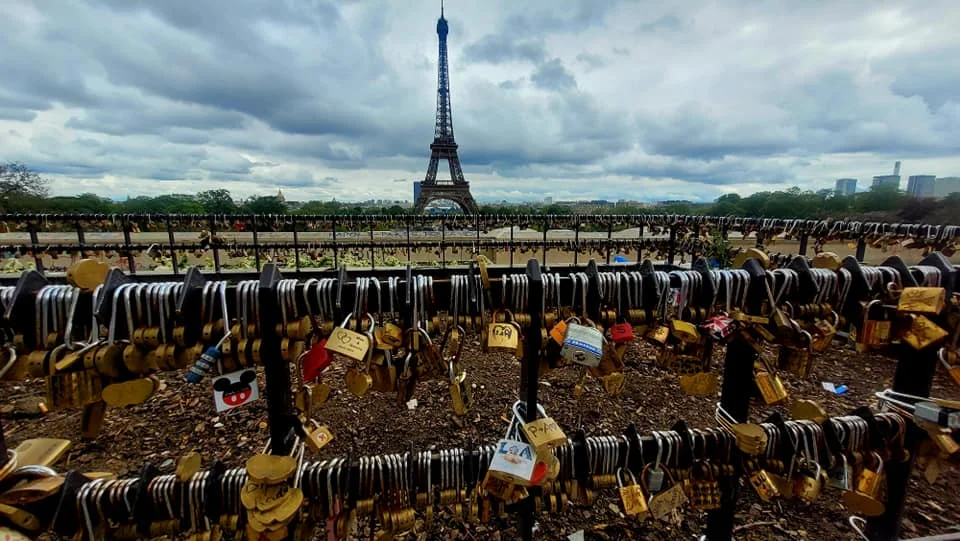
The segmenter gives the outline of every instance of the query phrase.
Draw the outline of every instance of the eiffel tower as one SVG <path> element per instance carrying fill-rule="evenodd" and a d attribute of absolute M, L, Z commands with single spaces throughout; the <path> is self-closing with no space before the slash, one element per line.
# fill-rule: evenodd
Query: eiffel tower
<path fill-rule="evenodd" d="M 478 207 L 469 189 L 469 184 L 464 178 L 457 150 L 458 146 L 454 138 L 449 86 L 447 51 L 448 24 L 443 15 L 443 4 L 441 4 L 441 16 L 437 23 L 437 32 L 439 39 L 438 83 L 437 106 L 434 142 L 430 145 L 431 155 L 425 178 L 422 182 L 420 194 L 415 203 L 414 213 L 422 213 L 430 202 L 441 199 L 445 199 L 457 203 L 465 214 L 478 214 Z M 446 160 L 449 165 L 451 180 L 438 182 L 436 177 L 440 160 Z"/>

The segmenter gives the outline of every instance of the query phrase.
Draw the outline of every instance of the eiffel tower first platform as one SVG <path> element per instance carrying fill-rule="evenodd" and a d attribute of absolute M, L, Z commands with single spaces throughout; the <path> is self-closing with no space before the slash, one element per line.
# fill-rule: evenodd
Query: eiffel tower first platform
<path fill-rule="evenodd" d="M 414 213 L 422 213 L 430 202 L 442 199 L 456 202 L 465 214 L 478 214 L 477 204 L 470 192 L 469 183 L 465 181 L 458 154 L 458 146 L 454 138 L 451 103 L 450 98 L 447 53 L 447 44 L 448 24 L 443 15 L 443 8 L 441 4 L 441 16 L 436 24 L 439 41 L 438 85 L 437 106 L 434 142 L 430 145 L 431 155 L 426 175 L 421 184 L 420 194 L 415 203 Z M 437 172 L 440 160 L 447 160 L 450 171 L 450 181 L 437 182 Z"/>

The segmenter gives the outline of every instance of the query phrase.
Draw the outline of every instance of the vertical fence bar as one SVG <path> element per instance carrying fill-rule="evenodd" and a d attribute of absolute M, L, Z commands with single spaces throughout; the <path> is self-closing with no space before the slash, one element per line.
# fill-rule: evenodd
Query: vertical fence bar
<path fill-rule="evenodd" d="M 509 251 L 509 267 L 512 269 L 514 265 L 514 226 L 512 222 L 510 228 Z"/>
<path fill-rule="evenodd" d="M 36 268 L 39 273 L 44 274 L 44 268 L 42 258 L 39 252 L 39 245 L 37 227 L 34 222 L 28 222 L 28 229 L 30 237 L 31 246 L 31 250 L 33 254 Z"/>
<path fill-rule="evenodd" d="M 75 227 L 78 244 L 81 251 L 85 248 L 85 232 L 80 220 L 75 221 Z"/>
<path fill-rule="evenodd" d="M 334 268 L 339 268 L 339 249 L 337 239 L 337 218 L 334 214 L 331 219 L 332 239 L 334 247 Z"/>
<path fill-rule="evenodd" d="M 867 519 L 866 536 L 872 541 L 893 541 L 899 538 L 899 532 L 901 525 L 908 482 L 911 475 L 918 445 L 927 434 L 909 420 L 905 445 L 908 456 L 906 460 L 889 460 L 884 464 L 887 482 L 887 499 L 884 514 Z M 906 344 L 899 344 L 898 361 L 892 387 L 894 391 L 920 397 L 929 397 L 934 374 L 937 366 L 939 345 L 934 345 L 918 352 Z"/>
<path fill-rule="evenodd" d="M 613 230 L 613 223 L 612 219 L 608 222 L 607 237 L 606 262 L 607 265 L 611 265 L 612 234 Z"/>
<path fill-rule="evenodd" d="M 221 267 L 218 244 L 216 241 L 216 218 L 214 214 L 210 214 L 208 219 L 210 239 L 210 243 L 213 253 L 214 268 L 215 274 L 219 275 L 221 272 Z"/>
<path fill-rule="evenodd" d="M 371 271 L 375 270 L 375 253 L 374 230 L 374 222 L 372 219 L 370 222 L 369 234 L 370 246 L 370 257 Z"/>
<path fill-rule="evenodd" d="M 261 335 L 261 353 L 264 363 L 268 421 L 271 440 L 271 453 L 275 455 L 286 455 L 290 453 L 294 438 L 294 424 L 297 420 L 293 407 L 289 365 L 282 358 L 280 351 L 280 338 L 276 332 L 276 325 L 281 319 L 278 308 L 277 284 L 282 277 L 277 265 L 271 262 L 266 264 L 261 274 L 258 294 Z"/>
<path fill-rule="evenodd" d="M 410 231 L 411 227 L 410 223 L 410 219 L 408 216 L 405 220 L 406 228 L 406 244 L 407 262 L 408 266 L 411 262 L 412 256 L 411 237 L 411 233 Z"/>
<path fill-rule="evenodd" d="M 807 256 L 809 235 L 806 233 L 800 234 L 799 243 L 798 254 L 801 256 Z"/>
<path fill-rule="evenodd" d="M 122 227 L 124 242 L 124 250 L 126 255 L 129 272 L 132 276 L 136 274 L 136 262 L 131 250 L 131 222 L 125 217 L 122 223 Z"/>
<path fill-rule="evenodd" d="M 668 253 L 667 264 L 672 265 L 674 264 L 674 260 L 676 245 L 676 235 L 677 231 L 675 225 L 671 225 L 670 228 L 668 249 Z"/>
<path fill-rule="evenodd" d="M 176 243 L 175 236 L 170 215 L 168 213 L 165 217 L 165 222 L 168 235 L 168 239 L 170 246 L 170 253 L 172 269 L 175 276 L 179 275 L 179 263 L 176 248 Z"/>
<path fill-rule="evenodd" d="M 536 259 L 532 259 L 527 262 L 526 273 L 530 288 L 528 295 L 531 324 L 525 336 L 524 362 L 521 363 L 523 372 L 521 392 L 525 402 L 524 421 L 528 423 L 537 420 L 537 412 L 540 357 L 542 343 L 541 327 L 542 323 L 541 309 L 543 300 L 543 282 L 540 267 Z M 533 539 L 534 515 L 535 506 L 534 495 L 530 494 L 521 504 L 520 525 L 521 538 L 528 541 Z"/>
<path fill-rule="evenodd" d="M 440 244 L 441 264 L 441 268 L 446 268 L 445 251 L 445 217 L 441 216 L 440 220 L 441 236 Z"/>
<path fill-rule="evenodd" d="M 637 263 L 642 263 L 643 250 L 641 245 L 638 245 L 637 250 Z M 642 242 L 644 231 L 644 225 L 641 223 L 638 227 L 638 239 Z"/>
<path fill-rule="evenodd" d="M 549 226 L 549 221 L 546 215 L 543 219 L 542 246 L 542 265 L 547 266 L 547 241 Z"/>
<path fill-rule="evenodd" d="M 866 241 L 865 237 L 861 237 L 857 240 L 856 249 L 856 254 L 855 256 L 857 261 L 862 263 L 865 259 Z"/>
<path fill-rule="evenodd" d="M 255 261 L 255 265 L 257 272 L 261 272 L 261 267 L 260 248 L 258 236 L 258 215 L 250 214 L 250 222 L 252 226 L 252 235 Z"/>
<path fill-rule="evenodd" d="M 580 232 L 580 227 L 581 227 L 579 215 L 575 216 L 575 221 L 574 225 L 575 229 L 574 246 L 573 265 L 576 266 L 578 265 L 578 258 L 580 250 L 579 240 Z"/>
<path fill-rule="evenodd" d="M 720 404 L 737 422 L 747 422 L 751 397 L 754 393 L 754 363 L 758 356 L 757 352 L 742 336 L 741 331 L 727 347 L 725 359 Z M 709 541 L 728 541 L 732 538 L 735 513 L 740 491 L 740 477 L 742 472 L 738 466 L 735 476 L 724 477 L 719 480 L 721 492 L 721 507 L 708 513 L 705 538 Z M 765 294 L 766 275 L 764 270 L 757 261 L 751 259 L 743 266 L 751 275 L 746 306 L 748 313 L 758 314 Z M 733 464 L 740 464 L 739 450 L 733 448 Z"/>
<path fill-rule="evenodd" d="M 298 221 L 296 216 L 292 216 L 291 221 L 293 232 L 293 242 L 295 258 L 295 274 L 299 275 L 301 270 L 299 242 L 297 225 L 297 221 Z"/>

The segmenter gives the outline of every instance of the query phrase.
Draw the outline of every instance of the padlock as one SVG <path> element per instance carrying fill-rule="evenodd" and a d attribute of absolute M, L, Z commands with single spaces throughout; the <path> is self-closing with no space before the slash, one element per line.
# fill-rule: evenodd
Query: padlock
<path fill-rule="evenodd" d="M 709 464 L 702 461 L 692 468 L 688 497 L 691 503 L 691 507 L 700 511 L 708 511 L 719 509 L 721 502 L 721 496 L 719 485 Z"/>
<path fill-rule="evenodd" d="M 566 334 L 567 326 L 567 322 L 564 320 L 559 320 L 550 328 L 549 335 L 552 340 L 558 345 L 562 346 Z M 578 318 L 576 321 L 579 322 Z"/>
<path fill-rule="evenodd" d="M 826 351 L 833 342 L 834 337 L 837 335 L 837 325 L 840 319 L 836 312 L 831 312 L 833 319 L 832 323 L 824 319 L 816 319 L 813 324 L 810 330 L 812 341 L 809 348 L 819 353 Z"/>
<path fill-rule="evenodd" d="M 810 346 L 813 340 L 811 334 L 805 331 L 801 331 L 797 337 L 798 346 L 788 345 L 782 346 L 778 355 L 778 367 L 788 372 L 801 379 L 805 379 L 809 376 L 812 369 L 812 359 L 810 355 Z"/>
<path fill-rule="evenodd" d="M 775 497 L 779 496 L 780 492 L 776 485 L 765 470 L 761 468 L 756 468 L 749 474 L 749 481 L 760 499 L 765 502 L 769 502 Z M 755 466 L 755 461 L 748 461 Z"/>
<path fill-rule="evenodd" d="M 186 382 L 194 384 L 199 383 L 214 366 L 220 361 L 221 357 L 220 346 L 231 337 L 227 334 L 221 338 L 217 344 L 207 349 L 196 361 L 186 374 Z"/>
<path fill-rule="evenodd" d="M 681 388 L 687 395 L 694 396 L 715 396 L 717 392 L 719 382 L 716 373 L 712 372 L 697 372 L 689 375 L 685 374 L 681 374 L 679 378 L 679 384 Z"/>
<path fill-rule="evenodd" d="M 939 287 L 906 287 L 901 291 L 896 309 L 900 313 L 919 313 L 933 315 L 937 315 L 941 313 L 946 305 L 946 289 Z"/>
<path fill-rule="evenodd" d="M 610 327 L 610 333 L 611 341 L 616 344 L 620 344 L 632 342 L 635 338 L 633 329 L 630 323 L 626 321 L 623 321 L 616 323 Z"/>
<path fill-rule="evenodd" d="M 794 479 L 793 490 L 793 494 L 797 496 L 802 500 L 810 504 L 819 497 L 822 486 L 822 473 L 821 466 L 817 462 L 810 460 L 804 460 L 801 466 L 799 474 Z"/>
<path fill-rule="evenodd" d="M 765 360 L 761 357 L 758 361 L 760 367 L 755 372 L 755 383 L 762 397 L 767 405 L 772 405 L 777 404 L 785 400 L 789 396 L 779 376 L 772 368 L 767 365 Z"/>
<path fill-rule="evenodd" d="M 883 318 L 884 314 L 883 306 L 881 301 L 877 299 L 867 303 L 864 308 L 864 315 L 862 326 L 857 330 L 856 343 L 856 348 L 858 352 L 881 349 L 889 345 L 892 322 Z"/>
<path fill-rule="evenodd" d="M 528 442 L 533 446 L 538 453 L 559 447 L 567 443 L 567 437 L 556 421 L 547 416 L 542 406 L 538 406 L 539 418 L 531 422 L 525 422 L 521 424 L 521 429 Z M 515 404 L 514 411 L 515 415 L 520 418 L 519 406 Z"/>
<path fill-rule="evenodd" d="M 449 372 L 450 380 L 449 387 L 452 407 L 456 415 L 465 415 L 469 411 L 473 404 L 472 393 L 470 387 L 466 382 L 466 371 L 462 371 L 457 375 L 452 360 L 449 365 Z"/>
<path fill-rule="evenodd" d="M 632 472 L 628 469 L 620 467 L 617 471 L 617 483 L 621 501 L 624 509 L 624 513 L 629 516 L 635 516 L 642 521 L 646 519 L 649 514 L 649 510 L 643 489 L 638 483 Z M 625 476 L 629 476 L 629 483 L 626 483 Z"/>
<path fill-rule="evenodd" d="M 648 485 L 647 492 L 651 494 L 648 500 L 648 508 L 651 516 L 658 520 L 662 520 L 669 519 L 674 520 L 681 517 L 677 516 L 681 507 L 687 502 L 687 498 L 681 484 L 675 482 L 672 474 L 668 468 L 663 468 L 663 471 L 670 486 L 658 492 L 653 491 Z M 645 470 L 651 466 L 651 464 L 647 464 Z"/>
<path fill-rule="evenodd" d="M 329 351 L 343 355 L 355 361 L 364 361 L 371 346 L 370 339 L 365 335 L 347 328 L 348 324 L 354 315 L 348 315 L 341 325 L 341 326 L 334 328 L 327 341 L 324 347 Z"/>
<path fill-rule="evenodd" d="M 521 330 L 520 326 L 514 319 L 512 312 L 507 310 L 499 311 L 493 313 L 491 321 L 488 325 L 487 336 L 487 349 L 493 351 L 507 352 L 516 354 L 518 347 L 520 347 L 520 340 Z M 503 322 L 497 322 L 498 317 L 502 315 L 506 320 Z"/>
<path fill-rule="evenodd" d="M 318 452 L 325 446 L 333 440 L 334 436 L 327 426 L 321 425 L 316 420 L 311 420 L 313 427 L 311 430 L 307 431 L 306 443 L 314 452 Z"/>
<path fill-rule="evenodd" d="M 566 360 L 590 367 L 595 367 L 599 365 L 603 351 L 603 334 L 588 320 L 586 326 L 575 323 L 568 323 L 566 334 L 561 352 L 561 356 Z"/>
<path fill-rule="evenodd" d="M 671 320 L 670 327 L 671 335 L 682 342 L 690 344 L 694 344 L 699 343 L 700 337 L 697 330 L 697 326 L 690 322 L 679 320 Z"/>
<path fill-rule="evenodd" d="M 838 465 L 835 471 L 828 476 L 827 485 L 831 487 L 846 491 L 852 490 L 852 469 L 849 464 L 846 454 L 841 454 L 841 461 Z"/>
<path fill-rule="evenodd" d="M 717 342 L 726 343 L 731 338 L 738 327 L 739 323 L 732 318 L 724 315 L 718 315 L 710 318 L 700 324 L 700 328 L 712 339 Z"/>
<path fill-rule="evenodd" d="M 942 346 L 938 352 L 938 358 L 940 362 L 947 371 L 956 384 L 960 385 L 960 364 L 951 364 L 951 361 L 957 361 L 957 353 Z"/>
<path fill-rule="evenodd" d="M 515 415 L 504 439 L 499 440 L 495 448 L 493 456 L 489 465 L 487 475 L 506 482 L 522 486 L 529 486 L 533 478 L 536 454 L 535 449 L 529 444 L 519 440 L 519 422 Z"/>
<path fill-rule="evenodd" d="M 844 504 L 854 513 L 872 517 L 882 515 L 885 510 L 885 505 L 878 497 L 883 471 L 883 459 L 876 453 L 871 453 L 875 459 L 875 470 L 864 467 L 859 477 L 856 490 L 844 492 L 843 497 Z"/>
<path fill-rule="evenodd" d="M 657 324 L 657 325 L 652 326 L 644 337 L 649 342 L 656 347 L 661 347 L 665 345 L 670 335 L 670 328 L 664 325 Z"/>
<path fill-rule="evenodd" d="M 925 316 L 921 314 L 906 314 L 906 317 L 909 322 L 909 326 L 902 330 L 901 339 L 913 348 L 917 350 L 925 349 L 934 345 L 947 338 L 950 334 Z"/>

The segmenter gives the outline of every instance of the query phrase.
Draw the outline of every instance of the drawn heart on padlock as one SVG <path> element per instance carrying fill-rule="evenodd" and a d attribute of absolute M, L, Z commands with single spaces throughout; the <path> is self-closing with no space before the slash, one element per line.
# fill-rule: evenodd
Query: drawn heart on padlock
<path fill-rule="evenodd" d="M 304 381 L 312 381 L 317 379 L 332 363 L 332 356 L 326 348 L 327 339 L 323 339 L 313 345 L 310 349 L 304 356 L 302 362 L 302 376 Z"/>

